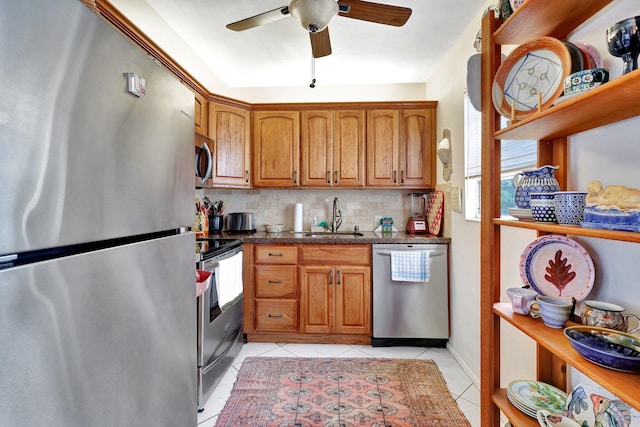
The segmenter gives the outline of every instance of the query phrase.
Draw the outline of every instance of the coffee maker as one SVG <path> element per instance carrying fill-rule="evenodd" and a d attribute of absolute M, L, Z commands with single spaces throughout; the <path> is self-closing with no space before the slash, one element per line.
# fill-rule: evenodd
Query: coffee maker
<path fill-rule="evenodd" d="M 406 232 L 412 234 L 426 234 L 428 231 L 425 213 L 425 203 L 424 194 L 420 193 L 410 193 L 409 196 L 411 200 L 411 213 L 406 226 Z"/>

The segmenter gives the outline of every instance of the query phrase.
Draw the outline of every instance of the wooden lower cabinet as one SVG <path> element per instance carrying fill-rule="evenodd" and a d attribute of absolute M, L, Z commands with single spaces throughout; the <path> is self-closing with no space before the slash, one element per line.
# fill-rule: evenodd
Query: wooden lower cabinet
<path fill-rule="evenodd" d="M 244 244 L 244 275 L 245 331 L 248 341 L 263 342 L 348 343 L 359 344 L 369 344 L 371 335 L 371 245 L 297 244 L 280 245 L 260 244 Z"/>
<path fill-rule="evenodd" d="M 371 334 L 371 271 L 369 267 L 347 266 L 332 267 L 328 266 L 307 266 L 300 268 L 300 332 L 305 333 L 320 333 Z"/>

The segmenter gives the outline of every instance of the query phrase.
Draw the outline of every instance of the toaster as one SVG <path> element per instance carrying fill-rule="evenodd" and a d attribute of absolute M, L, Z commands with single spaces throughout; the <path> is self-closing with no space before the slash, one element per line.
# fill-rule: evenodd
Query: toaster
<path fill-rule="evenodd" d="M 233 213 L 227 214 L 226 219 L 226 232 L 255 232 L 256 230 L 254 218 L 253 213 L 243 212 L 239 213 Z"/>

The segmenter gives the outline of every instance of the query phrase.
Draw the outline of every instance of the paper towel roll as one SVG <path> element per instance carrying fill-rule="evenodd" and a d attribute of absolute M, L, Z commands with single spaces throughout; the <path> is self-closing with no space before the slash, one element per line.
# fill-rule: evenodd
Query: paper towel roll
<path fill-rule="evenodd" d="M 302 232 L 303 230 L 303 210 L 302 203 L 296 203 L 295 207 L 294 222 L 294 232 Z"/>

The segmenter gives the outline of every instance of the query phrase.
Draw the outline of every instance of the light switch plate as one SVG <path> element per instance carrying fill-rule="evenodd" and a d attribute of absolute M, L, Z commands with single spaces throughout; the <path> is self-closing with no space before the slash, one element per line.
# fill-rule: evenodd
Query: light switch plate
<path fill-rule="evenodd" d="M 462 212 L 462 194 L 461 187 L 452 187 L 451 190 L 451 207 L 452 211 L 460 213 Z"/>

